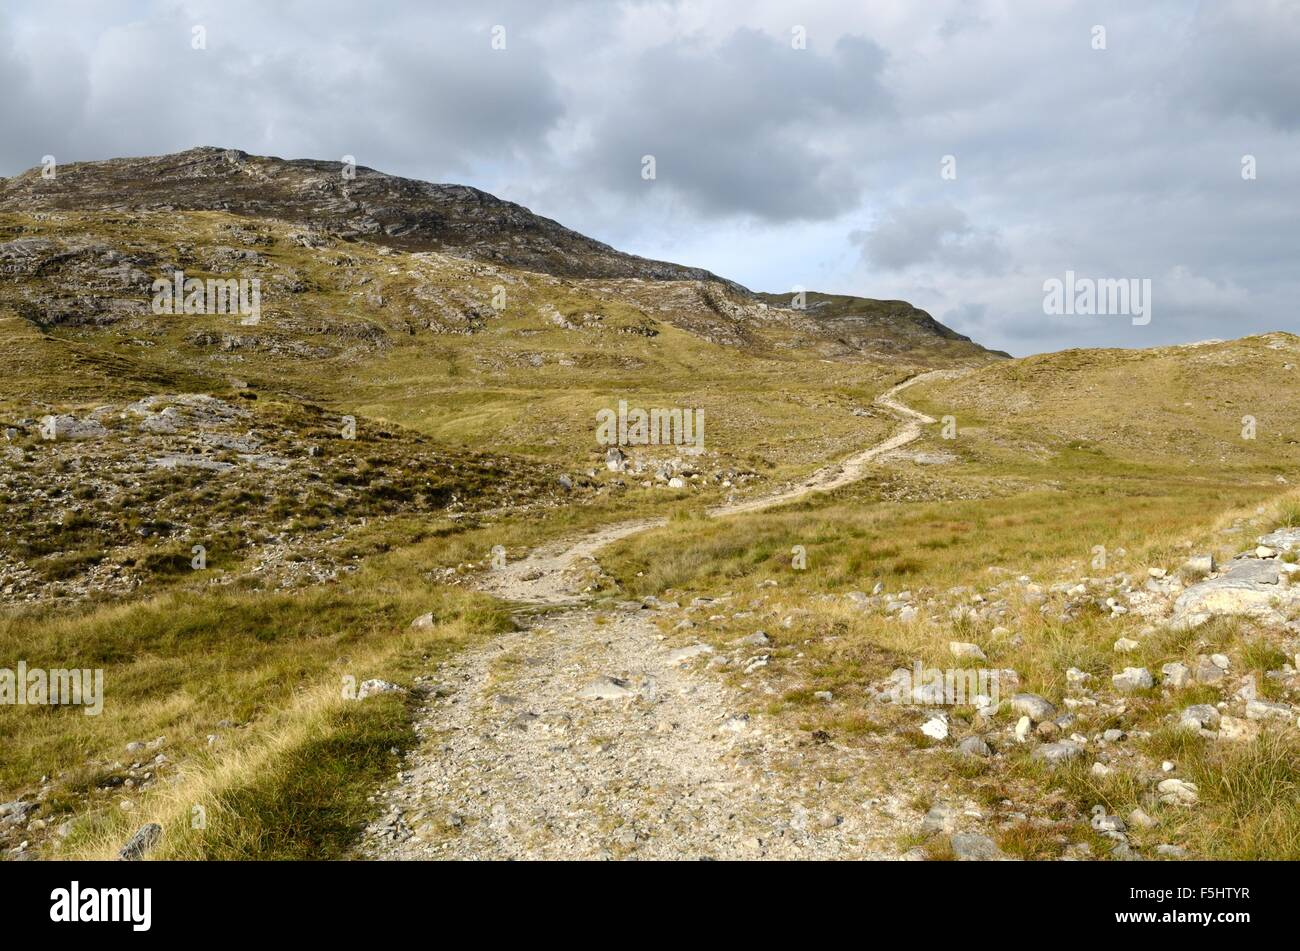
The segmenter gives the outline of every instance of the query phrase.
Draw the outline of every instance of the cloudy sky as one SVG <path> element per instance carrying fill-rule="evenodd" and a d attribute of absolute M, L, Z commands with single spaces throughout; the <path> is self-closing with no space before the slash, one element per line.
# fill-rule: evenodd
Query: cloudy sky
<path fill-rule="evenodd" d="M 708 268 L 758 290 L 812 289 L 911 301 L 975 340 L 1017 355 L 1077 346 L 1146 346 L 1298 327 L 1300 231 L 1300 0 L 1070 2 L 1066 0 L 948 0 L 628 2 L 351 2 L 7 0 L 0 15 L 0 174 L 16 174 L 51 154 L 60 162 L 175 151 L 203 143 L 286 157 L 341 158 L 410 177 L 475 185 L 628 251 Z M 1151 318 L 1045 315 L 1043 282 L 1070 271 L 1081 277 L 1150 279 Z M 656 158 L 653 181 L 641 175 L 646 154 Z M 1256 177 L 1242 177 L 1248 155 Z M 201 25 L 206 49 L 193 48 Z"/>

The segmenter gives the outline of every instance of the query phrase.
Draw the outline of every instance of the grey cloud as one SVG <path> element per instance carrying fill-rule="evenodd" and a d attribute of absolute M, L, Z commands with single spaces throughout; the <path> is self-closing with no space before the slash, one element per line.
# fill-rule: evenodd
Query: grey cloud
<path fill-rule="evenodd" d="M 891 98 L 880 81 L 886 55 L 876 44 L 862 37 L 842 37 L 827 53 L 792 48 L 789 40 L 742 28 L 714 48 L 699 40 L 652 47 L 625 65 L 626 79 L 608 106 L 592 124 L 593 146 L 578 161 L 614 192 L 644 194 L 647 188 L 664 188 L 680 196 L 702 214 L 747 215 L 777 221 L 834 217 L 859 200 L 863 186 L 860 163 L 825 147 L 841 124 L 866 122 L 889 111 Z M 643 155 L 655 156 L 657 179 L 651 184 L 640 178 Z"/>
<path fill-rule="evenodd" d="M 463 17 L 428 25 L 415 13 L 407 30 L 393 29 L 388 21 L 359 16 L 354 5 L 339 5 L 300 33 L 283 10 L 235 5 L 196 18 L 168 9 L 141 19 L 106 25 L 90 49 L 62 49 L 55 70 L 45 66 L 48 51 L 21 51 L 5 37 L 4 19 L 0 19 L 0 75 L 17 95 L 7 95 L 0 106 L 7 133 L 0 157 L 8 174 L 36 164 L 44 152 L 53 152 L 63 161 L 171 151 L 205 143 L 296 157 L 336 158 L 347 152 L 366 164 L 413 174 L 470 177 L 487 163 L 545 151 L 545 139 L 565 110 L 542 49 L 518 36 L 504 51 L 490 49 L 490 23 Z M 207 49 L 191 48 L 191 27 L 200 20 L 207 31 Z"/>
<path fill-rule="evenodd" d="M 1222 0 L 1199 6 L 1188 46 L 1182 89 L 1208 111 L 1222 115 L 1261 118 L 1282 130 L 1300 131 L 1300 6 L 1293 2 L 1270 3 L 1238 0 Z"/>
<path fill-rule="evenodd" d="M 1007 252 L 997 234 L 992 230 L 978 228 L 971 224 L 965 212 L 949 204 L 891 208 L 880 217 L 870 229 L 850 232 L 850 240 L 861 246 L 865 257 L 871 265 L 888 270 L 900 270 L 921 265 L 936 265 L 961 273 L 998 273 L 1006 268 Z"/>

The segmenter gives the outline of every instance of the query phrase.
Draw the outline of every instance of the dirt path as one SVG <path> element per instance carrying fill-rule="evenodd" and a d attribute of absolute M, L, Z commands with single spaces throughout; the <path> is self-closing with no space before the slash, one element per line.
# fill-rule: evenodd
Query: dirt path
<path fill-rule="evenodd" d="M 367 830 L 360 851 L 365 857 L 389 859 L 724 858 L 883 858 L 896 856 L 898 836 L 912 828 L 906 803 L 914 793 L 874 751 L 852 750 L 773 728 L 741 712 L 754 700 L 705 670 L 710 658 L 704 648 L 688 658 L 668 649 L 650 611 L 632 603 L 603 613 L 583 604 L 573 572 L 614 541 L 663 524 L 660 519 L 616 524 L 571 541 L 545 547 L 485 577 L 483 588 L 510 601 L 565 609 L 538 616 L 521 629 L 443 665 L 433 679 L 437 686 L 416 727 L 422 739 L 395 784 L 384 792 L 385 814 Z M 916 439 L 932 419 L 897 402 L 901 390 L 936 373 L 925 373 L 894 387 L 876 399 L 904 422 L 896 434 L 787 490 L 709 511 L 715 517 L 755 511 L 859 480 L 873 460 Z M 737 657 L 761 658 L 762 645 L 738 644 Z M 832 772 L 848 779 L 830 784 L 818 778 Z"/>
<path fill-rule="evenodd" d="M 570 588 L 566 570 L 583 560 L 593 558 L 599 550 L 616 541 L 666 524 L 666 519 L 643 519 L 614 524 L 583 536 L 577 540 L 567 540 L 541 547 L 522 559 L 486 575 L 480 584 L 483 590 L 510 601 L 534 604 L 569 604 L 581 597 Z M 901 391 L 924 380 L 951 376 L 954 371 L 938 370 L 911 377 L 878 396 L 873 402 L 894 412 L 904 425 L 889 438 L 839 462 L 819 469 L 799 485 L 753 499 L 710 509 L 708 514 L 715 518 L 757 511 L 795 500 L 814 491 L 829 491 L 862 478 L 872 460 L 918 439 L 924 425 L 935 423 L 933 419 L 902 404 L 897 398 Z"/>

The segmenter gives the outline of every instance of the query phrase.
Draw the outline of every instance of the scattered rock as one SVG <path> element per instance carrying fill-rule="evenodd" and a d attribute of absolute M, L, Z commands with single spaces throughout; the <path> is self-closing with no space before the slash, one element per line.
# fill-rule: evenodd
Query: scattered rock
<path fill-rule="evenodd" d="M 683 666 L 695 658 L 713 653 L 714 649 L 709 645 L 700 643 L 671 651 L 667 657 L 667 662 L 673 666 Z"/>
<path fill-rule="evenodd" d="M 1206 729 L 1212 729 L 1220 723 L 1220 713 L 1214 706 L 1207 704 L 1197 704 L 1185 708 L 1181 713 L 1179 719 L 1180 728 L 1197 730 Z"/>
<path fill-rule="evenodd" d="M 924 722 L 920 728 L 922 733 L 937 740 L 945 740 L 948 736 L 949 728 L 947 716 L 940 713 L 931 717 Z"/>
<path fill-rule="evenodd" d="M 985 835 L 976 833 L 956 833 L 949 838 L 953 852 L 958 861 L 1003 861 L 1008 859 L 991 838 Z"/>
<path fill-rule="evenodd" d="M 1198 788 L 1195 784 L 1179 779 L 1172 778 L 1160 781 L 1156 787 L 1161 802 L 1170 805 L 1182 805 L 1187 806 L 1196 804 L 1199 800 L 1199 793 Z"/>
<path fill-rule="evenodd" d="M 977 645 L 973 643 L 956 641 L 950 641 L 949 646 L 950 652 L 954 657 L 964 659 L 973 659 L 982 661 L 987 660 L 986 656 L 982 649 Z"/>
<path fill-rule="evenodd" d="M 1029 693 L 1021 693 L 1013 696 L 1010 703 L 1011 709 L 1015 712 L 1028 717 L 1035 722 L 1045 720 L 1053 716 L 1056 711 L 1054 706 L 1044 698 L 1038 695 Z"/>
<path fill-rule="evenodd" d="M 635 696 L 635 692 L 626 681 L 616 678 L 605 676 L 601 676 L 592 681 L 580 690 L 577 695 L 579 699 L 592 700 L 614 700 L 625 699 Z"/>
<path fill-rule="evenodd" d="M 141 859 L 146 853 L 154 848 L 161 839 L 163 831 L 162 826 L 157 823 L 149 823 L 140 827 L 120 850 L 119 859 L 125 861 L 133 861 Z"/>
<path fill-rule="evenodd" d="M 1032 758 L 1052 764 L 1062 763 L 1072 759 L 1083 752 L 1083 746 L 1076 742 L 1067 740 L 1053 743 L 1048 743 L 1038 747 L 1033 751 Z"/>
<path fill-rule="evenodd" d="M 1295 719 L 1295 715 L 1289 706 L 1285 704 L 1258 699 L 1253 699 L 1247 703 L 1245 713 L 1247 720 L 1278 720 L 1289 723 Z"/>
<path fill-rule="evenodd" d="M 1236 742 L 1248 742 L 1256 740 L 1262 731 L 1260 722 L 1225 715 L 1220 718 L 1218 735 L 1220 739 Z"/>
<path fill-rule="evenodd" d="M 1137 807 L 1132 810 L 1129 815 L 1128 820 L 1131 825 L 1140 828 L 1153 828 L 1157 823 L 1150 815 L 1141 808 Z"/>
<path fill-rule="evenodd" d="M 1152 687 L 1154 682 L 1151 673 L 1145 668 L 1128 667 L 1121 673 L 1112 676 L 1112 682 L 1116 689 L 1127 694 Z"/>
<path fill-rule="evenodd" d="M 393 693 L 407 693 L 404 688 L 394 683 L 380 679 L 371 679 L 363 682 L 358 689 L 357 699 L 362 700 L 382 694 Z"/>

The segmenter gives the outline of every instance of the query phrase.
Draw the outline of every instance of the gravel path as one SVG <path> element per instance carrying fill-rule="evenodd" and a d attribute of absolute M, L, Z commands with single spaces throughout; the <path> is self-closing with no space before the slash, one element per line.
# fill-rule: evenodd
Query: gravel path
<path fill-rule="evenodd" d="M 523 628 L 440 667 L 417 726 L 421 739 L 395 783 L 381 793 L 385 814 L 367 829 L 359 850 L 364 857 L 385 859 L 790 858 L 896 858 L 898 837 L 914 828 L 906 802 L 915 794 L 877 751 L 849 750 L 745 715 L 754 698 L 729 687 L 709 670 L 707 653 L 687 658 L 665 646 L 652 612 L 633 604 L 602 612 L 584 604 L 573 569 L 589 563 L 604 545 L 663 523 L 646 520 L 617 524 L 571 541 L 539 549 L 516 563 L 485 575 L 483 588 L 500 597 L 542 608 Z M 890 438 L 779 493 L 710 511 L 715 517 L 754 511 L 861 479 L 871 461 L 916 439 L 931 419 L 897 402 L 901 389 L 936 374 L 921 374 L 880 395 L 876 402 L 898 414 L 904 425 Z M 842 781 L 826 782 L 818 777 L 834 773 Z"/>

